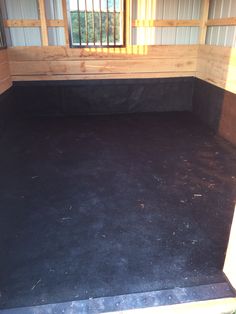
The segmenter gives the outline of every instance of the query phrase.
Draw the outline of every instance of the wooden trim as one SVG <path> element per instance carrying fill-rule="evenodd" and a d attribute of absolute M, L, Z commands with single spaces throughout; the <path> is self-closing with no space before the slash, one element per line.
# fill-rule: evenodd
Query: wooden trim
<path fill-rule="evenodd" d="M 4 26 L 7 27 L 40 27 L 41 25 L 41 21 L 32 19 L 33 20 L 27 19 L 28 20 L 16 19 L 13 19 L 9 20 L 4 20 Z M 46 20 L 47 27 L 64 27 L 64 20 Z"/>
<path fill-rule="evenodd" d="M 40 19 L 41 25 L 41 29 L 42 45 L 44 46 L 48 46 L 48 37 L 47 22 L 46 17 L 45 4 L 44 0 L 38 0 L 39 10 Z"/>
<path fill-rule="evenodd" d="M 191 77 L 195 76 L 195 71 L 183 71 L 179 72 L 162 72 L 154 73 L 150 72 L 144 73 L 120 73 L 106 74 L 108 73 L 100 74 L 84 74 L 78 75 L 74 74 L 70 75 L 64 75 L 62 74 L 56 75 L 50 74 L 52 75 L 13 75 L 12 78 L 13 81 L 35 81 L 56 80 L 54 81 L 61 80 L 93 80 L 120 79 L 126 79 L 149 78 L 159 78 L 182 77 Z"/>
<path fill-rule="evenodd" d="M 125 42 L 126 46 L 131 45 L 131 0 L 126 0 L 125 3 L 125 34 Z"/>
<path fill-rule="evenodd" d="M 177 46 L 173 45 L 165 46 L 144 46 L 139 45 L 135 46 L 129 46 L 121 48 L 87 48 L 75 49 L 62 46 L 34 47 L 14 47 L 8 48 L 8 54 L 10 62 L 15 61 L 50 61 L 54 60 L 61 61 L 76 61 L 92 59 L 119 59 L 123 60 L 130 59 L 165 59 L 178 58 L 182 60 L 187 57 L 197 59 L 198 49 L 198 45 L 181 45 Z"/>
<path fill-rule="evenodd" d="M 47 27 L 64 27 L 65 25 L 65 21 L 63 20 L 46 20 Z"/>
<path fill-rule="evenodd" d="M 133 20 L 132 23 L 132 27 L 170 27 L 187 26 L 200 26 L 200 20 Z"/>
<path fill-rule="evenodd" d="M 200 23 L 200 27 L 199 44 L 200 44 L 204 45 L 206 41 L 207 25 L 208 18 L 209 12 L 210 0 L 203 0 L 202 3 L 201 18 Z"/>
<path fill-rule="evenodd" d="M 9 20 L 4 20 L 4 26 L 7 27 L 40 27 L 41 25 L 41 24 L 40 20 L 36 20 L 30 19 L 26 20 L 20 19 L 13 19 Z"/>
<path fill-rule="evenodd" d="M 211 19 L 207 21 L 207 26 L 236 26 L 236 17 L 232 17 L 230 18 L 215 19 Z"/>
<path fill-rule="evenodd" d="M 4 93 L 4 92 L 12 86 L 12 80 L 10 76 L 5 79 L 1 81 L 0 82 L 0 94 Z"/>
<path fill-rule="evenodd" d="M 230 281 L 231 285 L 236 289 L 236 270 L 235 266 L 236 256 L 236 213 L 236 205 L 235 208 L 234 216 L 231 228 L 230 239 L 229 237 L 229 242 L 227 250 L 225 262 L 223 270 L 227 277 Z"/>
<path fill-rule="evenodd" d="M 64 25 L 65 37 L 65 42 L 67 47 L 69 47 L 69 30 L 68 23 L 67 8 L 67 0 L 62 0 L 62 4 L 63 16 Z"/>

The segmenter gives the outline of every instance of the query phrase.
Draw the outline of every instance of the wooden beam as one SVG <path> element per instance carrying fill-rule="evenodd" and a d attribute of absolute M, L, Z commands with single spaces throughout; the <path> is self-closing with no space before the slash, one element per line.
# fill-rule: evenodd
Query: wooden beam
<path fill-rule="evenodd" d="M 10 20 L 4 20 L 4 26 L 7 27 L 40 27 L 41 25 L 41 24 L 40 20 L 26 19 L 28 20 L 18 19 L 12 19 Z"/>
<path fill-rule="evenodd" d="M 232 223 L 230 237 L 225 261 L 224 268 L 223 270 L 235 290 L 236 288 L 236 269 L 235 265 L 236 257 L 236 249 L 235 251 L 236 245 L 236 208 L 235 206 L 235 211 L 233 221 Z"/>
<path fill-rule="evenodd" d="M 46 20 L 46 23 L 48 27 L 64 27 L 65 25 L 65 21 L 63 20 Z"/>
<path fill-rule="evenodd" d="M 41 26 L 41 22 L 40 20 L 28 19 L 13 19 L 9 20 L 4 20 L 4 26 L 7 27 L 16 27 L 14 28 L 21 27 L 39 27 Z M 64 27 L 64 20 L 46 20 L 47 26 L 48 27 Z"/>
<path fill-rule="evenodd" d="M 200 26 L 200 20 L 133 20 L 132 23 L 132 27 L 169 27 L 186 26 Z"/>
<path fill-rule="evenodd" d="M 232 17 L 230 18 L 215 19 L 211 19 L 206 22 L 207 26 L 236 26 L 236 17 Z"/>
<path fill-rule="evenodd" d="M 68 23 L 67 8 L 67 0 L 62 0 L 63 17 L 64 23 L 65 39 L 66 46 L 69 47 L 69 32 Z"/>
<path fill-rule="evenodd" d="M 39 10 L 40 19 L 41 25 L 41 32 L 42 42 L 42 46 L 48 46 L 48 35 L 47 24 L 46 17 L 45 4 L 44 0 L 38 0 Z"/>
<path fill-rule="evenodd" d="M 126 46 L 131 45 L 131 0 L 126 0 L 125 3 L 125 42 Z"/>
<path fill-rule="evenodd" d="M 210 0 L 203 0 L 202 3 L 201 17 L 200 24 L 200 31 L 199 40 L 199 44 L 203 44 L 204 46 L 206 39 L 207 27 L 207 23 L 208 19 L 209 11 Z"/>
<path fill-rule="evenodd" d="M 174 46 L 176 45 L 164 46 L 147 46 L 135 45 L 119 48 L 120 47 L 100 48 L 84 48 L 76 49 L 59 46 L 59 47 L 54 46 L 42 47 L 14 47 L 8 48 L 8 54 L 10 62 L 15 61 L 21 62 L 24 61 L 35 61 L 33 62 L 54 60 L 61 61 L 77 61 L 91 59 L 111 59 L 113 60 L 118 59 L 122 60 L 129 59 L 170 59 L 177 58 L 182 59 L 187 57 L 197 59 L 198 49 L 198 45 L 182 45 Z"/>

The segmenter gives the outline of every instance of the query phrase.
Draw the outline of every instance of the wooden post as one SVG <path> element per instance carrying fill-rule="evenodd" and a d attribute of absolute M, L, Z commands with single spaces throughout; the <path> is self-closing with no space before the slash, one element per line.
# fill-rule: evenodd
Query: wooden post
<path fill-rule="evenodd" d="M 65 39 L 66 46 L 70 47 L 69 46 L 69 34 L 68 23 L 67 8 L 67 0 L 62 0 L 63 16 L 64 23 Z"/>
<path fill-rule="evenodd" d="M 126 33 L 125 36 L 126 42 L 126 46 L 130 46 L 131 44 L 131 2 L 130 0 L 126 0 L 125 7 L 125 11 L 126 17 L 125 15 L 126 23 L 126 31 L 125 29 Z"/>
<path fill-rule="evenodd" d="M 41 25 L 41 32 L 42 42 L 42 46 L 48 46 L 48 36 L 47 23 L 46 16 L 45 5 L 44 0 L 38 0 L 39 10 L 40 19 Z"/>
<path fill-rule="evenodd" d="M 224 268 L 223 270 L 230 282 L 232 286 L 236 289 L 236 205 L 235 207 L 235 211 L 231 229 L 230 237 L 225 261 Z"/>
<path fill-rule="evenodd" d="M 207 27 L 207 23 L 208 19 L 209 11 L 210 0 L 203 0 L 202 2 L 201 17 L 200 22 L 201 20 L 200 27 L 199 44 L 200 44 L 204 45 L 206 40 Z"/>

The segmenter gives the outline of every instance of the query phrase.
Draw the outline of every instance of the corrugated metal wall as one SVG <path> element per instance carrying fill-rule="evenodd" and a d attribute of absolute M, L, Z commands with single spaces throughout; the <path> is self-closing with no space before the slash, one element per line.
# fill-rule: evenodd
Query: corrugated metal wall
<path fill-rule="evenodd" d="M 132 7 L 132 18 L 135 19 L 147 20 L 160 19 L 175 19 L 179 20 L 183 19 L 187 19 L 191 20 L 200 18 L 201 0 L 133 0 Z M 140 27 L 132 29 L 132 36 L 133 44 L 143 45 L 142 44 L 148 45 L 187 44 L 197 44 L 199 35 L 199 27 L 150 27 L 148 28 Z"/>
<path fill-rule="evenodd" d="M 0 0 L 0 2 L 3 14 L 3 18 L 14 19 L 39 19 L 38 12 L 37 0 Z M 8 46 L 41 46 L 41 37 L 39 28 L 33 27 L 35 28 L 14 28 L 6 29 L 6 33 L 7 41 Z"/>
<path fill-rule="evenodd" d="M 236 47 L 236 26 L 214 26 L 212 27 L 208 27 L 206 42 L 207 44 L 212 45 L 227 46 L 232 47 Z M 211 0 L 210 5 L 209 15 L 209 19 L 216 19 L 221 18 L 236 17 L 236 0 Z"/>
<path fill-rule="evenodd" d="M 0 4 L 3 12 L 3 19 L 39 19 L 38 5 L 37 0 L 0 0 Z M 29 28 L 24 27 L 24 28 L 6 28 L 6 34 L 8 46 L 41 46 L 41 35 L 40 28 L 35 27 Z M 61 0 L 46 0 L 45 2 L 47 19 L 63 19 L 62 3 Z M 65 45 L 65 39 L 64 28 L 60 27 L 48 27 L 48 33 L 49 45 Z"/>
<path fill-rule="evenodd" d="M 132 19 L 144 20 L 167 19 L 199 19 L 201 10 L 201 0 L 132 0 Z M 199 36 L 199 27 L 138 27 L 132 29 L 132 45 L 154 45 L 197 44 Z M 0 0 L 0 4 L 3 12 L 4 19 L 38 19 L 39 17 L 37 0 Z M 6 34 L 8 46 L 41 46 L 41 37 L 40 28 L 6 28 Z M 206 43 L 212 45 L 231 46 L 236 47 L 236 26 L 215 26 L 208 27 Z M 209 19 L 231 17 L 236 16 L 236 0 L 210 0 Z M 47 19 L 63 19 L 62 4 L 62 0 L 45 0 Z M 64 28 L 56 27 L 49 27 L 48 31 L 49 45 L 65 45 L 65 37 Z"/>

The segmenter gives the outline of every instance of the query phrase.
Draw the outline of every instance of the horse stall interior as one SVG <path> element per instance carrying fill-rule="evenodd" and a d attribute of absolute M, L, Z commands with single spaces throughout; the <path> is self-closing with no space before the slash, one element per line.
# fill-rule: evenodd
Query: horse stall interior
<path fill-rule="evenodd" d="M 234 298 L 236 285 L 234 224 L 232 224 L 236 198 L 236 1 L 230 0 L 1 0 L 0 73 L 0 313 L 100 313 L 223 298 Z"/>

